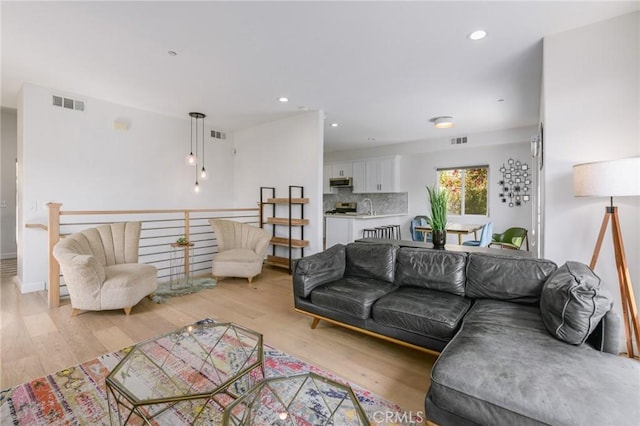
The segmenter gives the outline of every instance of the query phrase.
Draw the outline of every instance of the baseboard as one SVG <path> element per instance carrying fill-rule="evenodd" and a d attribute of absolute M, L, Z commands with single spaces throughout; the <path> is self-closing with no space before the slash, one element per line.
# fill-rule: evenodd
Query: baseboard
<path fill-rule="evenodd" d="M 0 253 L 0 260 L 11 259 L 17 258 L 17 252 L 7 252 L 3 253 Z"/>
<path fill-rule="evenodd" d="M 36 282 L 26 283 L 21 285 L 20 288 L 21 293 L 28 293 L 38 291 L 45 290 L 45 281 L 39 281 L 41 282 Z"/>

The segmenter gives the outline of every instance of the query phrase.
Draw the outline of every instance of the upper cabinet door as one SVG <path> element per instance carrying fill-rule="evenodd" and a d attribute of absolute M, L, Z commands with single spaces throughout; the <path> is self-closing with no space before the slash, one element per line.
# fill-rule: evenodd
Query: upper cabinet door
<path fill-rule="evenodd" d="M 346 162 L 344 163 L 338 163 L 332 164 L 332 177 L 336 178 L 343 177 L 353 177 L 353 164 L 350 162 Z"/>
<path fill-rule="evenodd" d="M 384 158 L 379 160 L 379 167 L 378 169 L 380 174 L 379 179 L 381 192 L 397 192 L 397 173 L 396 160 L 395 156 L 390 158 Z"/>
<path fill-rule="evenodd" d="M 372 159 L 366 160 L 366 192 L 397 192 L 397 157 L 387 157 L 389 158 Z"/>
<path fill-rule="evenodd" d="M 331 194 L 332 190 L 330 186 L 330 179 L 332 176 L 332 165 L 330 164 L 324 164 L 323 169 L 323 193 L 326 194 Z"/>
<path fill-rule="evenodd" d="M 352 193 L 363 193 L 367 192 L 366 187 L 366 161 L 357 161 L 353 163 L 353 186 Z"/>

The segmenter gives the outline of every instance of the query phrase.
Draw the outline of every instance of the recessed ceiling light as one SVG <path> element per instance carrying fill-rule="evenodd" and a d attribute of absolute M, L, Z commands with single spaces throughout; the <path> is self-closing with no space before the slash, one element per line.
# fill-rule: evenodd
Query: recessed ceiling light
<path fill-rule="evenodd" d="M 475 41 L 480 40 L 486 37 L 487 36 L 487 32 L 483 30 L 477 30 L 470 33 L 469 33 L 467 37 L 471 40 Z"/>
<path fill-rule="evenodd" d="M 177 52 L 171 50 L 167 52 L 169 53 L 168 54 L 171 56 L 177 56 Z"/>
<path fill-rule="evenodd" d="M 435 117 L 431 119 L 430 118 L 430 122 L 433 122 L 435 127 L 440 129 L 445 128 L 450 128 L 454 126 L 454 124 L 453 117 L 449 116 L 438 116 L 440 117 Z"/>
<path fill-rule="evenodd" d="M 286 97 L 279 97 L 278 100 L 280 102 L 285 103 L 289 101 L 290 100 Z"/>
<path fill-rule="evenodd" d="M 332 123 L 331 122 L 331 127 L 338 127 L 338 123 L 334 123 L 336 122 Z"/>

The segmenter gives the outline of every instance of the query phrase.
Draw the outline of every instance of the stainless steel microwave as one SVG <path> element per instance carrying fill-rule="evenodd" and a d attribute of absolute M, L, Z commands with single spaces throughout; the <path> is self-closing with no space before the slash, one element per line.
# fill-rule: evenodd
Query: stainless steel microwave
<path fill-rule="evenodd" d="M 330 187 L 332 188 L 337 187 L 351 187 L 353 186 L 351 177 L 341 177 L 337 178 L 330 178 Z"/>

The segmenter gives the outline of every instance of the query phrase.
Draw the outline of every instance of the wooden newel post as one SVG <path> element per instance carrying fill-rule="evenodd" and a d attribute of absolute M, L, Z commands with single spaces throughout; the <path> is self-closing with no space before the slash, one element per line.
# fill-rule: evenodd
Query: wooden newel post
<path fill-rule="evenodd" d="M 50 308 L 59 306 L 60 300 L 60 267 L 58 262 L 53 256 L 53 248 L 60 239 L 60 209 L 62 205 L 61 203 L 48 202 L 47 204 L 48 210 L 48 275 L 48 304 Z"/>

